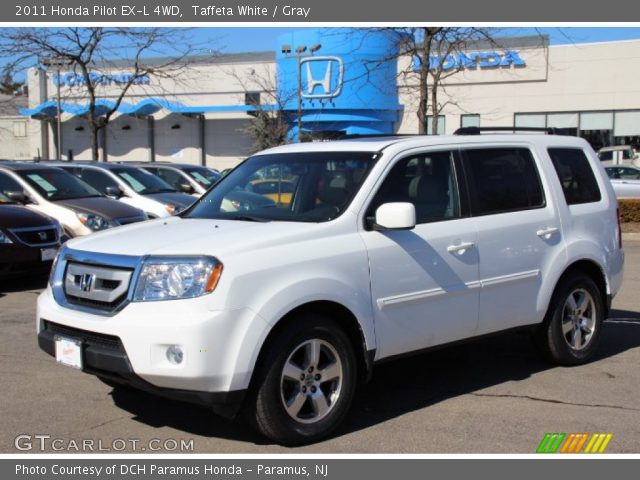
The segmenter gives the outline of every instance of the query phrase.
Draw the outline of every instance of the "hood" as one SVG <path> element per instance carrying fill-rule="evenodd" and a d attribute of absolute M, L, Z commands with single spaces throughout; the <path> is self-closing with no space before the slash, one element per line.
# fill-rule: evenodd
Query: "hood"
<path fill-rule="evenodd" d="M 204 254 L 216 256 L 282 244 L 293 239 L 316 238 L 321 224 L 298 222 L 255 222 L 235 220 L 185 219 L 178 217 L 170 217 L 129 225 L 113 230 L 107 230 L 84 237 L 79 237 L 67 243 L 70 248 L 87 251 L 114 254 L 139 256 L 146 255 L 193 255 Z"/>
<path fill-rule="evenodd" d="M 100 215 L 109 219 L 137 216 L 144 216 L 144 213 L 140 210 L 117 200 L 104 197 L 87 197 L 83 198 L 56 201 L 55 204 L 66 207 L 78 212 Z"/>
<path fill-rule="evenodd" d="M 36 212 L 24 207 L 16 205 L 8 205 L 2 204 L 0 207 L 0 228 L 25 228 L 32 227 L 49 226 L 56 223 L 53 219 L 40 213 Z"/>
<path fill-rule="evenodd" d="M 161 193 L 156 193 L 144 195 L 144 197 L 152 199 L 164 204 L 173 204 L 178 207 L 182 210 L 187 207 L 191 205 L 196 199 L 194 196 L 182 193 L 176 192 L 163 192 Z"/>

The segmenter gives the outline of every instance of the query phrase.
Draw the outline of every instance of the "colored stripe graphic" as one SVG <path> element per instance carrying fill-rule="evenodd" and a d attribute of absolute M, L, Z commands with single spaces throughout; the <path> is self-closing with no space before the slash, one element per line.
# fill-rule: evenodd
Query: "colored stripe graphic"
<path fill-rule="evenodd" d="M 535 452 L 548 454 L 559 453 L 567 454 L 588 453 L 594 454 L 604 453 L 608 445 L 613 437 L 613 433 L 568 433 L 570 434 L 554 432 L 555 433 L 546 433 Z"/>
<path fill-rule="evenodd" d="M 560 453 L 568 453 L 568 450 L 572 449 L 574 445 L 576 437 L 576 434 L 572 433 L 567 436 L 566 440 L 562 446 L 561 450 L 560 448 Z"/>
<path fill-rule="evenodd" d="M 566 435 L 565 433 L 547 433 L 544 437 L 537 450 L 535 451 L 538 453 L 555 453 L 562 443 Z"/>
<path fill-rule="evenodd" d="M 590 453 L 594 454 L 599 453 L 603 453 L 611 440 L 614 434 L 608 433 L 596 433 L 598 434 L 593 434 L 593 436 L 585 449 L 584 453 Z"/>
<path fill-rule="evenodd" d="M 571 453 L 580 453 L 581 450 L 583 446 L 586 442 L 589 437 L 589 433 L 583 433 L 579 435 L 581 435 L 581 439 L 578 441 L 576 446 L 575 447 L 574 451 L 570 452 Z"/>

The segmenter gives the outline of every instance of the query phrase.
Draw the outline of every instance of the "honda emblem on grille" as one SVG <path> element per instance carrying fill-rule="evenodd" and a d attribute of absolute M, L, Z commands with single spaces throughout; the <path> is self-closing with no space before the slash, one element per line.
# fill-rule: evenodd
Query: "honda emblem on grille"
<path fill-rule="evenodd" d="M 47 238 L 47 233 L 45 232 L 38 232 L 38 238 L 39 236 L 40 240 L 45 241 Z"/>
<path fill-rule="evenodd" d="M 96 275 L 87 273 L 88 274 L 84 274 L 80 275 L 80 280 L 79 285 L 80 289 L 84 292 L 90 292 L 93 286 L 93 284 L 95 280 L 95 276 Z"/>

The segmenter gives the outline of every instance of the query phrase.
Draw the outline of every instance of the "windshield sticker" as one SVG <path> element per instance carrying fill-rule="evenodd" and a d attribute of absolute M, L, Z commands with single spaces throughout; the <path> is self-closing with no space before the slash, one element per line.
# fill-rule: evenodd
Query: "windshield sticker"
<path fill-rule="evenodd" d="M 190 172 L 190 173 L 193 178 L 200 183 L 206 185 L 210 185 L 211 183 L 208 179 L 198 172 L 194 171 Z"/>
<path fill-rule="evenodd" d="M 57 188 L 50 183 L 38 174 L 28 174 L 27 176 L 36 183 L 49 195 L 56 192 Z"/>
<path fill-rule="evenodd" d="M 139 182 L 139 181 L 129 174 L 125 172 L 119 174 L 119 176 L 125 180 L 137 193 L 144 191 L 146 188 L 146 186 Z"/>

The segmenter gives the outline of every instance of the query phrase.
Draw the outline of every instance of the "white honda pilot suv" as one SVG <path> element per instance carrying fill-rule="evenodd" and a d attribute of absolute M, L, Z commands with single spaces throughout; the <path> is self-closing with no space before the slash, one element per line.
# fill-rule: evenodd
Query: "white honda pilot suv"
<path fill-rule="evenodd" d="M 593 358 L 612 299 L 621 286 L 624 260 L 614 192 L 596 154 L 582 138 L 537 134 L 480 134 L 477 128 L 462 135 L 371 138 L 289 145 L 268 150 L 248 158 L 179 216 L 129 226 L 69 241 L 57 256 L 48 288 L 38 298 L 37 325 L 39 346 L 59 362 L 95 375 L 111 386 L 123 385 L 205 406 L 227 417 L 243 412 L 264 435 L 277 442 L 290 445 L 312 442 L 327 435 L 346 417 L 359 381 L 368 379 L 375 363 L 392 357 L 508 329 L 529 328 L 547 359 L 564 366 L 581 364 Z M 220 207 L 236 191 L 249 191 L 259 179 L 268 179 L 289 188 L 279 201 L 230 212 Z"/>

